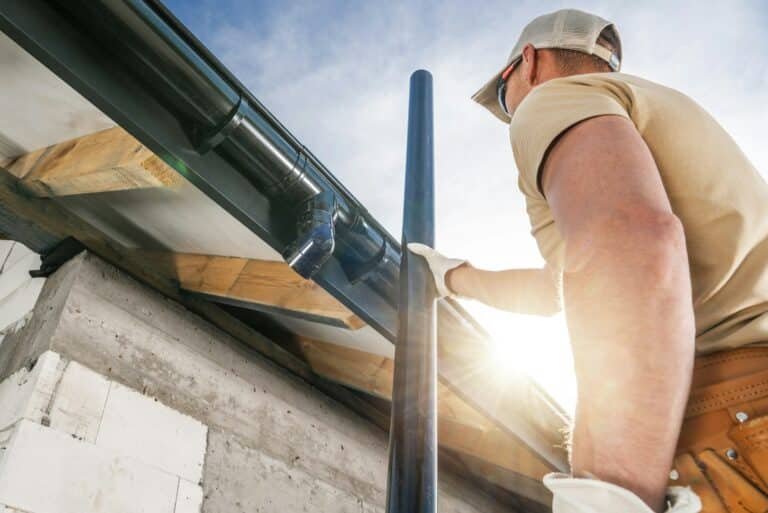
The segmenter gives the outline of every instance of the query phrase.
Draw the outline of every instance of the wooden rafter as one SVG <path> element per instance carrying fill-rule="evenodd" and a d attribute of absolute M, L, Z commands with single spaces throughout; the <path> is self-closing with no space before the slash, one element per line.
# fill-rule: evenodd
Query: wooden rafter
<path fill-rule="evenodd" d="M 4 166 L 10 173 L 22 180 L 23 185 L 35 195 L 41 197 L 49 197 L 155 187 L 171 186 L 182 181 L 182 177 L 158 157 L 121 128 L 115 127 L 33 151 L 14 160 Z"/>
<path fill-rule="evenodd" d="M 143 258 L 176 279 L 183 290 L 213 297 L 241 302 L 263 307 L 268 310 L 301 317 L 351 329 L 358 329 L 364 325 L 363 321 L 327 292 L 313 281 L 304 279 L 289 267 L 285 262 L 218 256 L 153 252 L 142 252 Z"/>
<path fill-rule="evenodd" d="M 310 339 L 302 338 L 300 341 L 301 349 L 314 371 L 323 376 L 344 385 L 387 400 L 391 399 L 394 364 L 393 359 L 334 344 Z"/>
<path fill-rule="evenodd" d="M 532 513 L 537 511 L 546 512 L 551 512 L 552 495 L 542 484 L 541 479 L 532 477 L 523 473 L 511 472 L 504 468 L 467 452 L 458 454 L 464 466 L 471 473 L 482 476 L 485 481 L 508 490 L 514 490 L 516 494 L 524 497 L 534 502 L 525 505 L 518 510 Z"/>

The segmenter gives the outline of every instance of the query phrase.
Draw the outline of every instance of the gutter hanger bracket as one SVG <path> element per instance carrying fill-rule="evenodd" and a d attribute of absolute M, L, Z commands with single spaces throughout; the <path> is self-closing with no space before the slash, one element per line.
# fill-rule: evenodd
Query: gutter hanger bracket
<path fill-rule="evenodd" d="M 245 103 L 241 95 L 238 100 L 235 106 L 222 123 L 198 139 L 196 146 L 197 152 L 202 155 L 208 152 L 220 144 L 230 136 L 241 124 L 245 116 Z"/>
<path fill-rule="evenodd" d="M 365 278 L 368 275 L 375 270 L 384 259 L 387 253 L 387 241 L 384 240 L 380 249 L 376 255 L 368 261 L 355 266 L 342 266 L 342 267 L 350 281 L 350 282 L 354 284 Z"/>

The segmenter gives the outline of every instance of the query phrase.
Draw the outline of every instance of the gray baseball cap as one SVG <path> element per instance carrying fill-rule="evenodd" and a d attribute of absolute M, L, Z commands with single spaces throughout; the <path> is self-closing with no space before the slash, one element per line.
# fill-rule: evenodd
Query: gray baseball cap
<path fill-rule="evenodd" d="M 612 23 L 598 16 L 575 9 L 564 9 L 537 17 L 524 28 L 505 64 L 484 86 L 473 95 L 472 99 L 487 109 L 495 116 L 507 124 L 510 118 L 500 107 L 497 97 L 497 87 L 502 73 L 514 62 L 520 58 L 524 47 L 529 43 L 537 49 L 558 48 L 578 51 L 597 56 L 607 62 L 613 71 L 619 71 L 621 63 L 621 48 L 618 32 Z M 608 27 L 612 28 L 619 44 L 615 51 L 598 44 L 599 35 Z"/>

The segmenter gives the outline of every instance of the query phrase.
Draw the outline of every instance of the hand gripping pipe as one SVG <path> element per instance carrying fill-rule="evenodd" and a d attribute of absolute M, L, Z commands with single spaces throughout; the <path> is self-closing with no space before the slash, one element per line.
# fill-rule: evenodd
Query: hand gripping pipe
<path fill-rule="evenodd" d="M 436 390 L 437 377 L 436 310 L 434 282 L 425 260 L 404 250 L 400 274 L 399 328 L 396 349 L 391 414 L 387 503 L 386 513 L 436 513 L 437 471 Z M 419 242 L 434 247 L 434 184 L 432 75 L 426 71 L 418 70 L 411 75 L 410 86 L 402 247 L 406 249 L 408 242 Z"/>

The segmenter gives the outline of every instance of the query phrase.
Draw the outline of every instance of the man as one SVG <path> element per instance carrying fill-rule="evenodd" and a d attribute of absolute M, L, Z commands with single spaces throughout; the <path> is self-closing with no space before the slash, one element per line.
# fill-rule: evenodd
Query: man
<path fill-rule="evenodd" d="M 578 403 L 572 431 L 571 460 L 572 476 L 549 475 L 544 482 L 554 493 L 554 512 L 696 512 L 719 513 L 768 511 L 768 349 L 740 347 L 768 342 L 768 186 L 718 123 L 684 94 L 620 72 L 622 49 L 617 29 L 603 18 L 575 10 L 563 10 L 536 18 L 525 28 L 504 67 L 473 98 L 510 127 L 510 138 L 534 237 L 547 264 L 544 269 L 486 272 L 417 244 L 408 247 L 428 260 L 439 292 L 480 300 L 490 305 L 526 313 L 554 314 L 562 297 L 573 351 L 578 385 Z"/>

